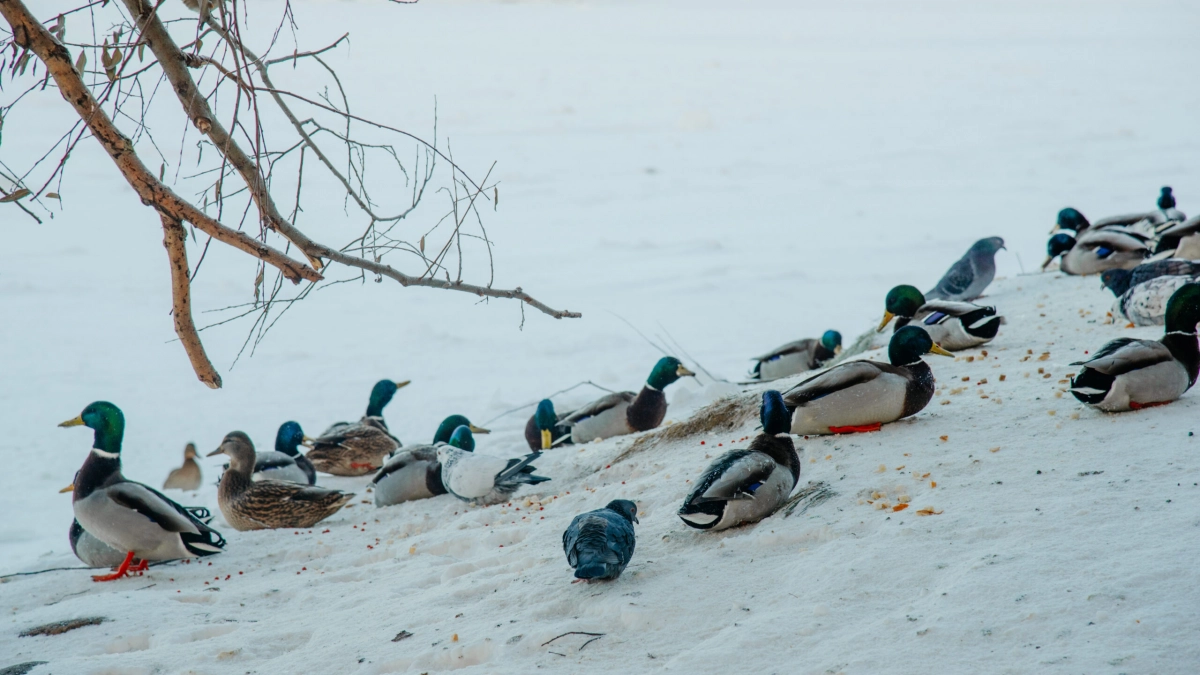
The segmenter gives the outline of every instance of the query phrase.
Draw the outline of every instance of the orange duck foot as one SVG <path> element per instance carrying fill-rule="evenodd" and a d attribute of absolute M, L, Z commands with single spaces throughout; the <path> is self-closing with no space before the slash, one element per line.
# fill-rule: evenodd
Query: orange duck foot
<path fill-rule="evenodd" d="M 829 427 L 830 433 L 835 434 L 864 433 L 877 431 L 881 429 L 881 423 L 877 422 L 872 424 L 843 426 L 837 427 L 833 426 Z"/>
<path fill-rule="evenodd" d="M 364 463 L 350 462 L 350 469 L 361 469 L 374 470 L 378 468 L 374 465 L 370 463 Z"/>
<path fill-rule="evenodd" d="M 130 551 L 126 555 L 125 559 L 116 570 L 113 574 L 103 575 L 93 575 L 93 581 L 98 582 L 112 581 L 122 578 L 128 574 L 131 563 L 134 557 L 134 552 Z"/>
<path fill-rule="evenodd" d="M 141 559 L 134 567 L 132 567 L 130 571 L 139 573 L 146 571 L 148 568 L 148 560 Z"/>
<path fill-rule="evenodd" d="M 1131 401 L 1130 406 L 1132 410 L 1138 410 L 1165 405 L 1172 401 L 1165 401 L 1146 403 L 1142 403 Z"/>

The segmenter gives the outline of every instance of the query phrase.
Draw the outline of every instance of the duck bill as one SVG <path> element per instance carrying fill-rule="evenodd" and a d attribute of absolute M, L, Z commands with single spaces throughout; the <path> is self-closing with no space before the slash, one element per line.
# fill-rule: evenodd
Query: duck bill
<path fill-rule="evenodd" d="M 885 311 L 882 319 L 877 328 L 877 332 L 881 332 L 885 329 L 888 324 L 895 316 L 891 311 Z"/>
<path fill-rule="evenodd" d="M 490 430 L 485 428 L 476 426 L 473 424 L 469 424 L 468 427 L 473 434 L 491 434 Z"/>
<path fill-rule="evenodd" d="M 930 353 L 950 357 L 955 356 L 950 352 L 943 348 L 938 344 L 934 344 L 930 350 Z"/>
<path fill-rule="evenodd" d="M 552 434 L 550 430 L 541 430 L 541 450 L 547 450 L 551 449 L 552 445 Z"/>
<path fill-rule="evenodd" d="M 74 492 L 74 485 L 70 484 L 63 488 L 58 491 L 59 494 Z"/>
<path fill-rule="evenodd" d="M 411 380 L 405 380 L 403 381 L 398 381 L 394 382 L 397 388 L 398 389 L 403 388 L 407 386 L 411 383 Z"/>
<path fill-rule="evenodd" d="M 1041 266 L 1041 269 L 1044 270 L 1053 262 L 1054 258 L 1053 256 L 1047 256 Z"/>
<path fill-rule="evenodd" d="M 57 426 L 61 428 L 65 428 L 77 426 L 83 426 L 85 423 L 81 416 L 77 416 L 77 417 L 70 419 L 59 424 Z"/>
<path fill-rule="evenodd" d="M 212 457 L 220 454 L 224 454 L 224 449 L 219 447 L 215 450 L 209 453 L 207 453 L 206 457 Z"/>
<path fill-rule="evenodd" d="M 841 345 L 837 345 L 833 351 L 835 356 L 839 355 L 843 352 L 843 348 Z"/>
<path fill-rule="evenodd" d="M 678 365 L 676 373 L 679 377 L 690 376 L 695 377 L 696 373 L 690 370 L 682 365 Z"/>

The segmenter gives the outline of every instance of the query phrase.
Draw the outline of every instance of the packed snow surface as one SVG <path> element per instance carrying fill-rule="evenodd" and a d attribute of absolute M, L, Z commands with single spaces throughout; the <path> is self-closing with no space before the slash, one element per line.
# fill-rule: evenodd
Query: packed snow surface
<path fill-rule="evenodd" d="M 1035 273 L 1055 211 L 1071 204 L 1092 218 L 1150 208 L 1160 185 L 1173 185 L 1184 212 L 1200 211 L 1199 130 L 1195 2 L 774 2 L 383 3 L 302 1 L 294 4 L 304 49 L 352 32 L 351 47 L 331 55 L 359 113 L 417 131 L 431 128 L 436 95 L 439 133 L 473 172 L 499 159 L 500 205 L 487 215 L 499 286 L 519 285 L 550 305 L 584 312 L 584 319 L 555 321 L 511 303 L 382 283 L 332 285 L 289 310 L 254 354 L 230 367 L 249 326 L 237 322 L 203 333 L 226 387 L 214 393 L 197 382 L 172 332 L 167 268 L 157 216 L 140 205 L 92 142 L 78 146 L 63 189 L 64 210 L 41 227 L 10 207 L 2 209 L 0 389 L 0 574 L 78 565 L 67 544 L 71 500 L 60 494 L 90 448 L 90 431 L 54 427 L 100 398 L 126 411 L 125 475 L 157 487 L 191 440 L 205 453 L 236 428 L 268 448 L 280 422 L 295 418 L 311 433 L 361 414 L 376 379 L 411 379 L 384 413 L 405 443 L 427 442 L 442 418 L 457 411 L 492 429 L 477 451 L 510 457 L 527 450 L 520 432 L 532 408 L 501 414 L 582 381 L 637 390 L 660 354 L 625 323 L 687 349 L 678 357 L 737 382 L 755 353 L 835 327 L 850 341 L 880 317 L 884 293 L 898 282 L 929 288 L 977 237 L 1005 236 L 998 279 L 984 299 L 1009 319 L 994 343 L 951 359 L 928 355 L 940 389 L 925 412 L 871 434 L 798 440 L 804 464 L 799 486 L 833 493 L 756 525 L 715 534 L 688 530 L 673 513 L 711 458 L 756 433 L 753 425 L 649 446 L 617 462 L 636 436 L 548 452 L 535 465 L 553 481 L 519 492 L 512 504 L 475 509 L 449 496 L 376 510 L 363 479 L 320 478 L 320 484 L 358 492 L 354 505 L 310 531 L 233 532 L 216 510 L 217 459 L 204 460 L 205 487 L 174 498 L 213 509 L 228 549 L 204 561 L 156 566 L 143 576 L 100 585 L 76 569 L 1 580 L 0 666 L 47 660 L 35 673 L 521 672 L 1002 673 L 1193 673 L 1200 662 L 1200 595 L 1193 573 L 1200 553 L 1196 391 L 1168 406 L 1113 416 L 1085 409 L 1064 391 L 1072 363 L 1116 336 L 1158 337 L 1162 330 L 1105 323 L 1112 299 L 1096 279 Z M 614 583 L 572 584 L 559 537 L 573 516 L 618 497 L 639 503 L 638 546 L 628 570 Z M 72 114 L 51 90 L 8 113 L 0 158 L 17 165 L 39 155 Z M 213 246 L 193 291 L 196 313 L 249 301 L 257 268 L 243 254 Z M 360 226 L 336 198 L 311 194 L 299 226 L 334 244 Z M 703 405 L 744 389 L 704 376 L 670 386 L 668 422 L 682 423 Z M 58 636 L 17 638 L 22 629 L 88 615 L 109 620 Z M 565 409 L 602 393 L 586 385 L 555 398 Z M 263 2 L 257 32 L 273 31 L 279 8 Z M 473 254 L 466 279 L 487 282 L 486 257 Z"/>

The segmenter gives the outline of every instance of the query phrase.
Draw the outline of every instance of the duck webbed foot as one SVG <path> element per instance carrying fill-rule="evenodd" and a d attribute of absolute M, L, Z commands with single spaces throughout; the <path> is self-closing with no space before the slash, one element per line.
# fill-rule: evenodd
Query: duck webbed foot
<path fill-rule="evenodd" d="M 113 573 L 106 575 L 93 575 L 93 581 L 98 582 L 113 581 L 124 577 L 129 573 L 131 564 L 134 558 L 134 552 L 130 551 L 126 555 L 125 559 Z M 138 564 L 145 564 L 145 560 Z"/>
<path fill-rule="evenodd" d="M 835 427 L 833 426 L 829 427 L 830 433 L 835 434 L 864 433 L 878 431 L 881 429 L 881 423 L 877 422 L 871 424 L 859 425 L 854 425 Z"/>

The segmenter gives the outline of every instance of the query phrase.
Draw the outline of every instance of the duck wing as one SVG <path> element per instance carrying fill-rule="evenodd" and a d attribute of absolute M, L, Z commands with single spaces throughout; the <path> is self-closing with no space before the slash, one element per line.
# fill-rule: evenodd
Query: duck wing
<path fill-rule="evenodd" d="M 1083 366 L 1113 377 L 1160 363 L 1169 361 L 1174 358 L 1169 349 L 1159 341 L 1124 338 L 1118 338 L 1107 343 L 1088 360 L 1070 363 L 1074 366 Z"/>
<path fill-rule="evenodd" d="M 753 357 L 753 361 L 767 361 L 773 358 L 790 354 L 799 353 L 807 353 L 812 351 L 818 341 L 813 338 L 807 338 L 787 343 L 765 354 L 759 356 Z"/>
<path fill-rule="evenodd" d="M 595 400 L 570 414 L 561 420 L 562 425 L 571 426 L 587 418 L 597 415 L 618 405 L 623 402 L 630 403 L 638 396 L 633 392 L 627 391 L 612 393 Z"/>
<path fill-rule="evenodd" d="M 714 502 L 753 498 L 755 490 L 764 483 L 777 466 L 776 462 L 765 454 L 750 450 L 740 449 L 725 453 L 710 465 L 700 479 L 687 500 L 688 504 L 697 505 L 708 502 Z"/>
<path fill-rule="evenodd" d="M 372 479 L 372 483 L 377 484 L 387 476 L 416 462 L 437 462 L 437 445 L 425 444 L 401 449 L 392 454 Z"/>
<path fill-rule="evenodd" d="M 1128 252 L 1141 251 L 1149 252 L 1148 237 L 1127 230 L 1115 228 L 1100 230 L 1089 230 L 1078 238 L 1076 246 L 1097 251 L 1097 255 L 1102 258 L 1107 256 L 1101 255 L 1100 250 Z"/>
<path fill-rule="evenodd" d="M 828 395 L 878 378 L 888 370 L 884 364 L 871 361 L 851 361 L 839 365 L 800 383 L 783 394 L 785 404 L 790 411 Z"/>
<path fill-rule="evenodd" d="M 114 503 L 137 512 L 146 517 L 167 532 L 178 534 L 186 548 L 193 553 L 201 556 L 219 552 L 224 548 L 226 542 L 220 533 L 208 526 L 197 517 L 209 516 L 208 510 L 201 507 L 184 507 L 146 485 L 130 481 L 121 481 L 105 488 L 105 493 Z"/>

